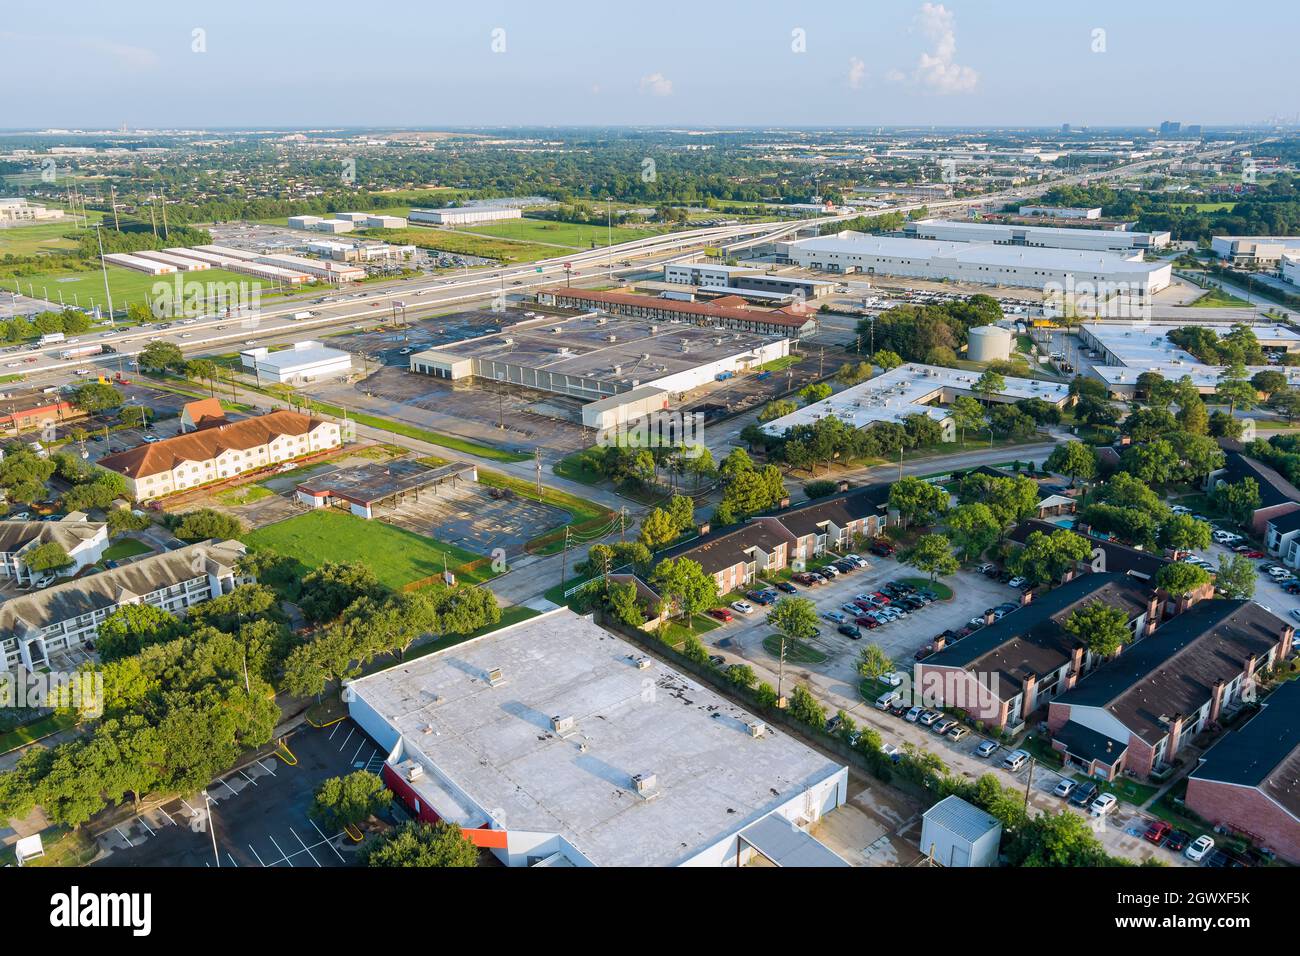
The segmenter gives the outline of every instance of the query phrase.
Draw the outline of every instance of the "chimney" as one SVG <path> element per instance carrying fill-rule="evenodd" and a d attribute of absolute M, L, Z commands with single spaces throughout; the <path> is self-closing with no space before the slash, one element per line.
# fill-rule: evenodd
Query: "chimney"
<path fill-rule="evenodd" d="M 576 722 L 574 717 L 570 716 L 565 716 L 557 715 L 551 717 L 551 721 L 552 730 L 558 735 L 562 737 L 573 732 L 576 728 Z"/>
<path fill-rule="evenodd" d="M 1076 574 L 1076 570 L 1073 567 L 1065 571 L 1062 577 L 1062 583 L 1067 583 L 1075 578 Z"/>
<path fill-rule="evenodd" d="M 779 504 L 779 510 L 783 510 L 790 507 L 790 498 L 787 496 L 781 498 Z"/>
<path fill-rule="evenodd" d="M 1036 709 L 1037 703 L 1035 696 L 1036 685 L 1038 680 L 1037 675 L 1031 673 L 1022 678 L 1022 690 L 1023 696 L 1022 713 L 1027 717 L 1032 711 Z"/>
<path fill-rule="evenodd" d="M 1217 723 L 1222 706 L 1224 693 L 1225 683 L 1223 679 L 1215 679 L 1212 689 L 1212 696 L 1208 719 L 1211 724 Z"/>
<path fill-rule="evenodd" d="M 987 626 L 995 622 L 995 610 L 989 607 L 984 613 L 984 624 Z"/>
<path fill-rule="evenodd" d="M 704 536 L 710 533 L 711 528 L 711 524 L 707 521 L 700 524 L 698 532 L 700 536 Z"/>
<path fill-rule="evenodd" d="M 947 639 L 944 634 L 940 634 L 933 640 L 933 650 L 936 654 L 943 649 L 946 644 Z"/>
<path fill-rule="evenodd" d="M 1180 747 L 1185 716 L 1181 714 L 1175 714 L 1171 722 L 1168 746 L 1166 750 L 1164 759 L 1167 764 L 1172 764 Z"/>
<path fill-rule="evenodd" d="M 1291 650 L 1294 644 L 1295 627 L 1286 624 L 1282 631 L 1281 639 L 1279 647 L 1279 652 L 1276 658 L 1279 662 L 1287 659 L 1290 655 Z"/>
<path fill-rule="evenodd" d="M 1154 592 L 1149 599 L 1147 606 L 1145 632 L 1148 637 L 1156 628 L 1160 622 L 1164 603 L 1160 596 L 1159 592 Z"/>
<path fill-rule="evenodd" d="M 1073 679 L 1077 679 L 1077 676 L 1082 672 L 1085 647 L 1081 645 L 1075 647 L 1071 652 L 1071 662 L 1069 674 L 1068 676 Z"/>
<path fill-rule="evenodd" d="M 843 479 L 840 479 L 837 484 L 838 491 L 842 493 L 848 491 L 849 484 L 847 480 Z"/>
<path fill-rule="evenodd" d="M 1032 603 L 1034 593 L 1032 589 L 1024 591 L 1021 595 L 1020 602 L 1021 607 L 1026 606 Z"/>
<path fill-rule="evenodd" d="M 486 677 L 490 686 L 496 687 L 506 682 L 501 667 L 493 667 L 488 669 Z"/>

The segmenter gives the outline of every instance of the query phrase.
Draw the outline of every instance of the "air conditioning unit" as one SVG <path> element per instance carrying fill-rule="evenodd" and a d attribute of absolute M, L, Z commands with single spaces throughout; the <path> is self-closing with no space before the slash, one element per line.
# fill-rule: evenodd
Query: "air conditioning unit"
<path fill-rule="evenodd" d="M 576 729 L 576 721 L 574 717 L 565 715 L 567 716 L 556 715 L 551 717 L 551 725 L 554 732 L 562 736 L 566 734 L 571 733 Z"/>
<path fill-rule="evenodd" d="M 495 687 L 503 684 L 505 680 L 501 667 L 492 667 L 487 670 L 487 681 L 489 685 Z"/>
<path fill-rule="evenodd" d="M 424 776 L 424 769 L 422 765 L 413 760 L 406 760 L 399 764 L 396 769 L 405 780 L 409 782 L 413 782 L 420 779 Z"/>
<path fill-rule="evenodd" d="M 637 793 L 645 799 L 649 799 L 658 795 L 659 790 L 656 773 L 650 772 L 643 772 L 632 777 L 631 782 Z"/>
<path fill-rule="evenodd" d="M 766 729 L 765 723 L 761 721 L 748 722 L 746 726 L 750 736 L 753 738 L 760 738 L 764 736 Z"/>
<path fill-rule="evenodd" d="M 649 669 L 652 665 L 652 660 L 648 657 L 643 656 L 636 659 L 635 664 L 638 670 L 642 670 Z"/>

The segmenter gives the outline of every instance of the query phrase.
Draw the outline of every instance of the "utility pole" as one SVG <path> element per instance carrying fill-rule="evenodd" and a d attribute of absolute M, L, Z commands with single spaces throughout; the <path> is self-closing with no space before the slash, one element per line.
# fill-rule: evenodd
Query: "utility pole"
<path fill-rule="evenodd" d="M 114 225 L 115 230 L 120 232 L 120 221 L 118 215 L 118 208 L 115 197 L 115 187 L 110 185 L 110 191 L 111 203 L 115 226 Z"/>
<path fill-rule="evenodd" d="M 783 685 L 784 669 L 786 658 L 786 635 L 781 632 L 780 639 L 780 649 L 778 679 L 777 698 L 777 704 L 779 708 L 783 695 Z"/>
<path fill-rule="evenodd" d="M 627 508 L 624 504 L 620 509 L 619 521 L 620 525 L 620 543 L 625 543 L 626 522 L 627 516 Z"/>
<path fill-rule="evenodd" d="M 562 564 L 561 587 L 567 579 L 567 555 L 570 545 L 570 527 L 566 525 L 563 550 L 562 555 Z"/>
<path fill-rule="evenodd" d="M 1029 768 L 1026 780 L 1024 798 L 1024 808 L 1027 812 L 1029 802 L 1030 790 L 1033 777 L 1033 773 L 1036 761 L 1031 754 L 1029 761 Z"/>
<path fill-rule="evenodd" d="M 101 268 L 103 276 L 105 291 L 108 302 L 108 315 L 111 327 L 113 324 L 113 306 L 106 268 L 106 263 L 104 256 L 102 241 L 102 234 L 99 223 L 95 224 L 101 264 Z"/>

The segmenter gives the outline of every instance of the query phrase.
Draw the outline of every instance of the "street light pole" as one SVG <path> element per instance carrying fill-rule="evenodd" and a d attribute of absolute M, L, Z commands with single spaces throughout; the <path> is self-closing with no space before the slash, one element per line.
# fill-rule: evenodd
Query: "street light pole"
<path fill-rule="evenodd" d="M 110 326 L 113 326 L 113 304 L 107 274 L 102 242 L 102 236 L 100 223 L 95 223 L 99 252 L 106 296 L 108 303 L 108 311 Z"/>
<path fill-rule="evenodd" d="M 202 793 L 205 801 L 205 807 L 207 814 L 207 823 L 211 837 L 215 863 L 217 868 L 221 867 L 220 859 L 215 838 L 215 822 L 211 807 L 212 803 L 208 791 L 204 790 Z"/>

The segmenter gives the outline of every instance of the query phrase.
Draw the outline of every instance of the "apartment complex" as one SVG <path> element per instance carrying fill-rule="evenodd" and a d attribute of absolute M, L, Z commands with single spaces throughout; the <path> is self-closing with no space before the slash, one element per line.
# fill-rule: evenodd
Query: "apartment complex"
<path fill-rule="evenodd" d="M 61 572 L 65 575 L 73 575 L 100 559 L 108 541 L 107 524 L 83 520 L 85 515 L 76 515 L 57 521 L 0 521 L 0 579 L 8 579 L 19 585 L 29 584 L 42 573 L 32 573 L 25 563 L 24 557 L 42 545 L 52 543 L 58 545 L 74 562 Z"/>
<path fill-rule="evenodd" d="M 99 465 L 124 476 L 131 496 L 139 500 L 155 498 L 342 445 L 339 423 L 281 409 L 258 417 L 207 428 L 141 446 L 100 459 Z"/>
<path fill-rule="evenodd" d="M 227 593 L 252 579 L 239 576 L 235 565 L 246 550 L 240 542 L 229 540 L 204 542 L 141 559 L 122 566 L 59 584 L 0 603 L 0 669 L 10 671 L 22 666 L 31 672 L 49 665 L 52 654 L 68 650 L 94 638 L 102 621 L 119 608 L 131 604 L 149 604 L 178 615 L 199 602 Z"/>

